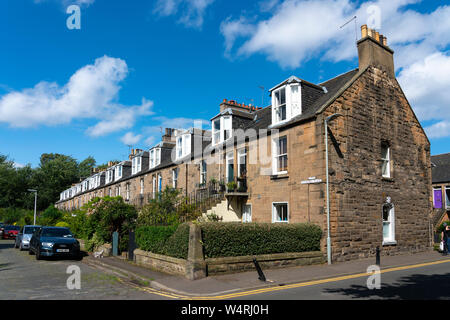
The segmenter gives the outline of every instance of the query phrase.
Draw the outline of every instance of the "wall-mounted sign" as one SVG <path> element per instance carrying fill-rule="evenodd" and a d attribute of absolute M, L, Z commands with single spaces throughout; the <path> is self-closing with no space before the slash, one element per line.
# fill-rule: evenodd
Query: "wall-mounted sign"
<path fill-rule="evenodd" d="M 321 183 L 322 181 L 322 179 L 311 179 L 307 180 L 301 181 L 301 184 L 314 184 Z"/>

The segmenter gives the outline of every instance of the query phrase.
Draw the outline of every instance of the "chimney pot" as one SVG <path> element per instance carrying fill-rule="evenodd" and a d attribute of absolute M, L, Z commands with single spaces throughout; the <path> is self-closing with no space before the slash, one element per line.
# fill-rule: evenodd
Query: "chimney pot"
<path fill-rule="evenodd" d="M 376 31 L 375 34 L 375 40 L 379 42 L 380 42 L 380 36 L 379 32 Z"/>
<path fill-rule="evenodd" d="M 366 24 L 364 25 L 362 25 L 361 28 L 362 38 L 364 38 L 368 36 L 368 28 Z"/>

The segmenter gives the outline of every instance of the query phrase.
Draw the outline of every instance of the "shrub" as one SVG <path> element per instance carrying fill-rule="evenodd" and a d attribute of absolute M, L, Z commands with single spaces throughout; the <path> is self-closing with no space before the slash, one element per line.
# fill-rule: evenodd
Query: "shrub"
<path fill-rule="evenodd" d="M 267 254 L 295 252 L 299 252 L 316 251 L 320 250 L 320 241 L 322 234 L 320 227 L 312 224 L 272 224 L 266 223 L 262 224 L 252 223 L 247 224 L 235 223 L 213 223 L 201 223 L 202 235 L 205 257 L 210 258 Z"/>
<path fill-rule="evenodd" d="M 16 208 L 0 208 L 0 221 L 5 223 L 6 224 L 14 224 L 22 226 L 24 225 L 28 225 L 33 223 L 34 211 Z"/>
<path fill-rule="evenodd" d="M 136 244 L 141 250 L 148 251 L 153 253 L 165 255 L 177 258 L 187 259 L 189 242 L 189 224 L 182 224 L 178 226 L 175 225 L 171 226 L 143 226 L 136 229 Z"/>
<path fill-rule="evenodd" d="M 51 204 L 39 217 L 37 223 L 44 226 L 54 226 L 63 216 L 63 212 L 59 210 Z"/>
<path fill-rule="evenodd" d="M 115 231 L 119 232 L 119 239 L 120 243 L 119 250 L 123 251 L 127 250 L 128 242 L 128 233 L 135 228 L 135 221 L 137 217 L 137 211 L 133 206 L 125 203 L 122 197 L 105 197 L 103 198 L 95 198 L 82 208 L 88 215 L 85 228 L 86 228 L 85 237 L 89 239 L 95 234 L 99 241 L 105 243 L 112 241 L 112 235 Z"/>
<path fill-rule="evenodd" d="M 445 230 L 444 223 L 446 223 L 448 225 L 450 225 L 450 221 L 444 221 L 444 222 L 443 221 L 437 229 L 436 228 L 436 233 L 440 233 L 439 234 L 443 232 L 444 228 Z"/>
<path fill-rule="evenodd" d="M 177 199 L 179 195 L 179 191 L 172 188 L 167 187 L 162 193 L 160 193 L 156 199 L 152 199 L 149 203 L 143 207 L 139 215 L 137 222 L 138 226 L 145 226 L 168 225 L 174 225 L 178 223 L 178 217 L 175 206 Z"/>
<path fill-rule="evenodd" d="M 69 224 L 67 222 L 61 221 L 55 224 L 56 227 L 63 227 L 70 228 Z"/>

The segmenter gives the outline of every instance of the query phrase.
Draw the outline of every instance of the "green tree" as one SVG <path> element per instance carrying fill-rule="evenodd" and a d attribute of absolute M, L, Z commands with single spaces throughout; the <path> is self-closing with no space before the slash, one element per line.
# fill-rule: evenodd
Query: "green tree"
<path fill-rule="evenodd" d="M 38 199 L 37 206 L 40 211 L 47 208 L 58 200 L 60 192 L 70 187 L 75 182 L 79 181 L 79 170 L 77 161 L 73 158 L 69 156 L 58 154 L 42 154 L 39 167 L 35 169 L 31 185 L 38 190 Z"/>
<path fill-rule="evenodd" d="M 95 168 L 96 164 L 96 160 L 91 156 L 89 156 L 89 157 L 82 161 L 78 164 L 78 176 L 81 180 L 82 179 L 89 177 L 92 173 L 92 169 Z"/>

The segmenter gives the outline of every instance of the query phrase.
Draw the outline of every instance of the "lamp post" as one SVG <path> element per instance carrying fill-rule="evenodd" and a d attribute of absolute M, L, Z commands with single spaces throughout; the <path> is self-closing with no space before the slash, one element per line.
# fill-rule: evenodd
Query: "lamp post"
<path fill-rule="evenodd" d="M 340 116 L 344 116 L 341 114 L 337 113 L 328 117 L 324 120 L 325 130 L 325 138 L 326 160 L 326 191 L 327 205 L 326 203 L 327 209 L 327 228 L 328 232 L 327 237 L 327 257 L 328 262 L 329 266 L 331 263 L 331 247 L 330 226 L 330 217 L 329 190 L 329 178 L 328 157 L 328 122 Z"/>
<path fill-rule="evenodd" d="M 34 221 L 33 225 L 36 225 L 36 214 L 37 198 L 37 190 L 33 189 L 28 189 L 29 192 L 34 192 L 35 194 L 34 212 Z"/>

